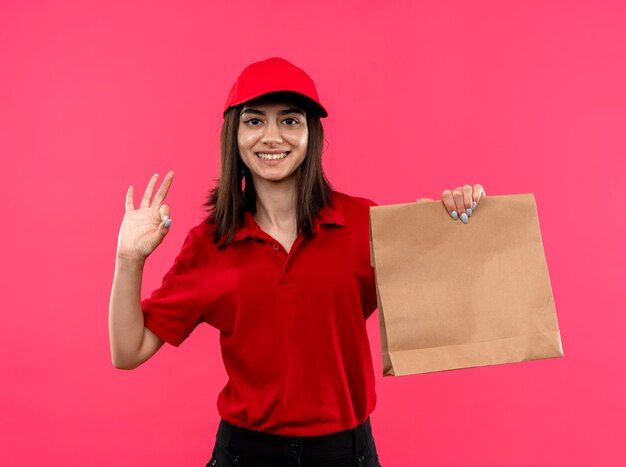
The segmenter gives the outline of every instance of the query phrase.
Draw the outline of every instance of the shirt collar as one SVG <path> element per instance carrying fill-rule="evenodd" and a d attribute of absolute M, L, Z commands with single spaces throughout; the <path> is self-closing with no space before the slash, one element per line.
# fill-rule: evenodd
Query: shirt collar
<path fill-rule="evenodd" d="M 312 227 L 314 233 L 319 232 L 321 225 L 328 225 L 345 226 L 345 217 L 343 208 L 340 201 L 333 191 L 331 194 L 331 201 L 325 206 L 321 208 L 319 214 L 314 218 Z M 249 211 L 245 211 L 243 223 L 236 232 L 233 241 L 238 241 L 250 236 L 254 238 L 264 238 L 262 231 L 254 219 L 253 214 Z"/>

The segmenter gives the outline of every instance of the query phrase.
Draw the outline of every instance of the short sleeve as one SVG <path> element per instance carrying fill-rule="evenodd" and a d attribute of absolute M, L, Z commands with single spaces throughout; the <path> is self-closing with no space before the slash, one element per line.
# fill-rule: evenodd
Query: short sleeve
<path fill-rule="evenodd" d="M 367 289 L 366 298 L 365 319 L 369 318 L 378 307 L 377 292 L 374 267 L 372 265 L 372 269 L 369 283 L 370 285 Z M 366 199 L 369 207 L 378 206 L 378 203 L 370 199 Z M 370 264 L 372 264 L 373 253 L 370 246 Z"/>
<path fill-rule="evenodd" d="M 168 343 L 177 347 L 186 339 L 199 323 L 203 321 L 203 315 L 200 304 L 199 295 L 199 284 L 201 272 L 199 262 L 199 258 L 196 253 L 195 238 L 192 229 L 185 239 L 182 247 L 171 268 L 164 276 L 161 285 L 150 296 L 141 302 L 145 326 Z"/>
<path fill-rule="evenodd" d="M 371 243 L 368 240 L 369 249 L 367 253 L 368 259 L 370 266 L 367 271 L 363 284 L 362 292 L 363 314 L 366 321 L 378 307 L 375 275 L 375 271 L 372 265 L 372 259 L 373 255 Z M 376 202 L 368 198 L 362 197 L 356 197 L 360 202 L 364 204 L 369 208 L 373 206 L 379 206 Z M 369 213 L 368 215 L 368 236 L 369 234 Z"/>
<path fill-rule="evenodd" d="M 355 197 L 357 196 L 353 197 L 358 200 L 362 203 L 369 207 L 374 206 L 378 206 L 378 204 L 374 201 L 368 198 L 362 197 Z"/>

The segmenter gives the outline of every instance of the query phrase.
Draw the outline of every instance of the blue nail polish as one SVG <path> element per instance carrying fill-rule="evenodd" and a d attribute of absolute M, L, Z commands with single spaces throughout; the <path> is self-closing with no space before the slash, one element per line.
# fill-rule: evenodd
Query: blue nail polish
<path fill-rule="evenodd" d="M 169 218 L 165 223 L 165 227 L 168 228 L 169 228 L 172 222 L 171 218 L 170 220 Z"/>
<path fill-rule="evenodd" d="M 477 203 L 478 202 L 474 201 L 472 203 L 472 209 L 474 210 L 476 209 Z"/>
<path fill-rule="evenodd" d="M 468 217 L 466 213 L 462 213 L 461 216 L 460 216 L 463 223 L 466 224 L 468 223 Z"/>
<path fill-rule="evenodd" d="M 458 218 L 458 214 L 456 210 L 453 210 L 451 214 L 452 218 L 455 220 L 459 219 Z"/>
<path fill-rule="evenodd" d="M 162 218 L 162 220 L 166 221 L 170 218 L 166 215 L 164 215 Z"/>
<path fill-rule="evenodd" d="M 472 209 L 468 209 L 466 210 L 469 217 L 470 216 L 471 218 L 472 214 Z"/>

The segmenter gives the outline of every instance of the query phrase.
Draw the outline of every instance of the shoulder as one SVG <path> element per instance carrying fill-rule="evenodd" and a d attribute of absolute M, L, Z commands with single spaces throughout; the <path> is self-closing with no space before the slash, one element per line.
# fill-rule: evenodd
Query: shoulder
<path fill-rule="evenodd" d="M 358 196 L 351 195 L 341 192 L 333 191 L 333 198 L 340 202 L 344 208 L 351 209 L 361 209 L 369 207 L 378 205 L 376 202 L 369 198 Z"/>
<path fill-rule="evenodd" d="M 209 223 L 203 220 L 203 221 L 190 228 L 188 232 L 186 241 L 193 243 L 194 247 L 197 251 L 209 251 L 214 245 L 212 239 L 216 228 L 215 224 Z"/>
<path fill-rule="evenodd" d="M 378 205 L 374 201 L 366 197 L 350 195 L 342 192 L 333 191 L 333 203 L 337 206 L 333 209 L 341 211 L 341 219 L 349 225 L 353 224 L 357 226 L 357 230 L 360 230 L 362 225 L 365 225 L 369 223 L 370 211 L 370 207 Z"/>
<path fill-rule="evenodd" d="M 212 233 L 215 227 L 214 224 L 209 224 L 203 221 L 192 227 L 189 231 L 188 235 L 192 237 L 194 240 L 199 241 L 208 234 Z"/>

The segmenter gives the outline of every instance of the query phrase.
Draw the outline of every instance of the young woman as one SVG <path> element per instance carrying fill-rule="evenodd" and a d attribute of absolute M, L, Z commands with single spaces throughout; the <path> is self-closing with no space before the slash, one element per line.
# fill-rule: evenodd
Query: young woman
<path fill-rule="evenodd" d="M 221 418 L 209 466 L 380 466 L 369 416 L 376 406 L 375 379 L 365 322 L 377 306 L 374 274 L 369 255 L 369 209 L 375 202 L 333 190 L 322 169 L 323 128 L 320 119 L 327 116 L 310 76 L 287 61 L 276 57 L 249 65 L 234 84 L 226 102 L 221 138 L 221 174 L 217 186 L 209 192 L 207 219 L 190 230 L 180 252 L 160 287 L 148 298 L 140 301 L 142 272 L 146 258 L 162 242 L 172 222 L 165 198 L 174 177 L 170 170 L 153 199 L 157 175 L 150 179 L 138 209 L 134 207 L 132 185 L 126 195 L 126 211 L 119 234 L 116 267 L 110 304 L 109 327 L 113 365 L 123 369 L 134 369 L 155 354 L 165 341 L 178 347 L 202 321 L 219 329 L 223 359 L 229 380 L 216 401 Z M 485 190 L 478 185 L 443 191 L 443 201 L 451 216 L 466 223 Z"/>

